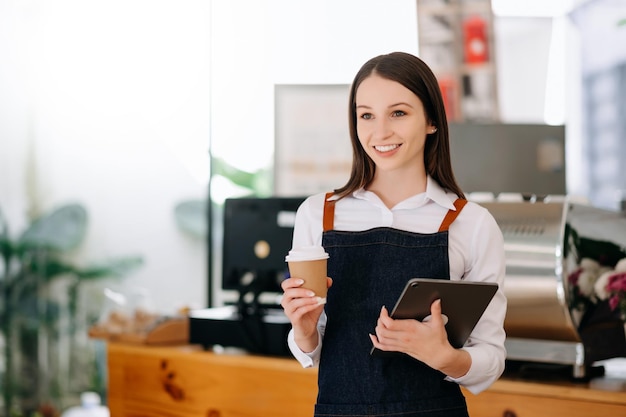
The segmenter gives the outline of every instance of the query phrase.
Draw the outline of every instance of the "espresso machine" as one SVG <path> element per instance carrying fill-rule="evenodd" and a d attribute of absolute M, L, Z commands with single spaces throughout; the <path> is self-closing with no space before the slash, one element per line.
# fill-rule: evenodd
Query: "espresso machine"
<path fill-rule="evenodd" d="M 516 201 L 492 201 L 479 203 L 490 211 L 501 228 L 504 238 L 506 265 L 504 291 L 509 302 L 505 321 L 507 360 L 546 364 L 559 364 L 571 366 L 573 378 L 587 378 L 594 362 L 626 356 L 626 339 L 623 322 L 616 311 L 611 311 L 606 301 L 596 300 L 582 309 L 574 300 L 575 289 L 570 278 L 580 269 L 583 259 L 592 260 L 607 268 L 613 267 L 621 259 L 626 258 L 626 214 L 599 208 L 561 196 L 551 196 L 540 198 L 534 196 Z"/>

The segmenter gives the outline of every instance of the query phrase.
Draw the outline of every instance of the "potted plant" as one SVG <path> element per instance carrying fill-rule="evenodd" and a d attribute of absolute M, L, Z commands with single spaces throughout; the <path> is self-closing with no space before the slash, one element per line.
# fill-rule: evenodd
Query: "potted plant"
<path fill-rule="evenodd" d="M 0 379 L 3 395 L 3 415 L 29 415 L 38 409 L 59 406 L 62 397 L 67 394 L 67 386 L 62 379 L 64 374 L 70 378 L 85 371 L 74 368 L 80 347 L 76 340 L 77 333 L 88 325 L 79 323 L 78 302 L 81 287 L 85 282 L 101 278 L 122 276 L 142 264 L 142 259 L 137 256 L 109 260 L 85 266 L 78 266 L 71 261 L 71 251 L 77 248 L 85 237 L 87 226 L 87 211 L 81 204 L 67 204 L 33 220 L 17 238 L 11 235 L 7 219 L 0 213 L 0 337 L 4 342 L 3 356 L 4 372 Z M 56 359 L 62 350 L 65 354 L 67 365 L 65 371 Z M 65 292 L 59 301 L 59 288 Z M 63 286 L 57 285 L 62 280 Z"/>

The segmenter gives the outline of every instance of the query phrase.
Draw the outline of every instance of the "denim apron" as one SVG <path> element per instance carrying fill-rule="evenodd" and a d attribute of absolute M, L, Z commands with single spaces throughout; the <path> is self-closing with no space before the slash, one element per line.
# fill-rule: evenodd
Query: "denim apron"
<path fill-rule="evenodd" d="M 372 344 L 368 334 L 375 334 L 375 327 L 382 305 L 391 310 L 408 280 L 415 277 L 449 279 L 448 240 L 448 229 L 467 201 L 459 198 L 455 203 L 456 210 L 449 210 L 438 232 L 431 234 L 412 233 L 387 227 L 380 227 L 358 232 L 333 231 L 334 215 L 334 201 L 328 201 L 329 193 L 324 208 L 324 229 L 322 244 L 329 254 L 328 275 L 333 278 L 333 284 L 329 291 L 325 308 L 327 319 L 318 376 L 318 395 L 315 411 L 315 417 L 329 416 L 468 417 L 466 403 L 458 384 L 444 380 L 444 374 L 405 354 L 396 352 L 370 355 Z"/>

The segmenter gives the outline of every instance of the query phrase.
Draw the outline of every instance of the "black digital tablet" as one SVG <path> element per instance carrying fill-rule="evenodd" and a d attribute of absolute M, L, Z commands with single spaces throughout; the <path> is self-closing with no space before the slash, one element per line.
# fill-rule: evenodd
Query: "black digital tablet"
<path fill-rule="evenodd" d="M 441 279 L 414 278 L 409 280 L 390 314 L 393 319 L 416 319 L 421 321 L 429 320 L 431 304 L 437 299 L 441 299 L 441 306 L 448 338 L 451 345 L 456 348 L 462 347 L 494 296 L 498 288 L 498 283 L 493 283 L 462 281 L 454 281 Z M 372 353 L 379 351 L 373 347 Z"/>

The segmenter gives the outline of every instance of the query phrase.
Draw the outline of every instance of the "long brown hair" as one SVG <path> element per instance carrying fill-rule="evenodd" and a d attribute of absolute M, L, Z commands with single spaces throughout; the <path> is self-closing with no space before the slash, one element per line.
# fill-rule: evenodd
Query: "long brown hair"
<path fill-rule="evenodd" d="M 356 92 L 362 81 L 374 73 L 382 77 L 399 83 L 414 93 L 422 101 L 427 119 L 437 128 L 435 133 L 429 134 L 425 144 L 424 161 L 426 171 L 440 186 L 454 193 L 460 198 L 465 198 L 455 179 L 451 164 L 448 125 L 442 97 L 438 82 L 432 71 L 422 60 L 415 56 L 404 52 L 395 52 L 375 57 L 366 62 L 357 73 L 351 86 L 349 98 L 349 128 L 353 153 L 353 161 L 349 181 L 342 187 L 333 191 L 341 198 L 367 185 L 373 180 L 376 167 L 372 159 L 367 155 L 358 138 L 356 128 L 357 119 L 356 112 Z"/>

